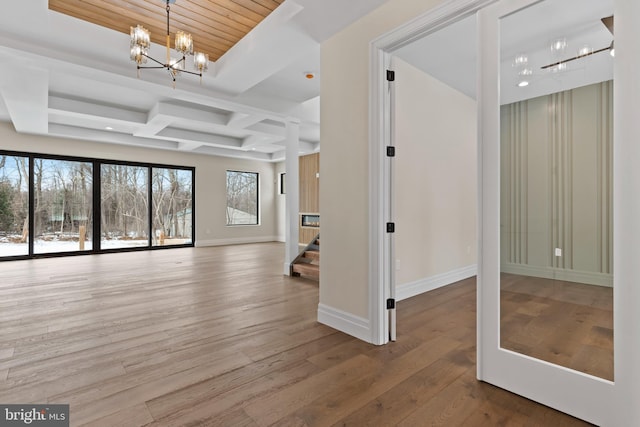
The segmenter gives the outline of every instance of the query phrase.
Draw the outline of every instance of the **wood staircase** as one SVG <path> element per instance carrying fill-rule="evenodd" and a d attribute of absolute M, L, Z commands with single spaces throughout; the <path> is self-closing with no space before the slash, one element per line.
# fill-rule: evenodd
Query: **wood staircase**
<path fill-rule="evenodd" d="M 319 271 L 320 263 L 320 237 L 319 233 L 294 260 L 291 264 L 291 276 L 301 276 L 316 280 L 319 280 L 320 269 Z"/>

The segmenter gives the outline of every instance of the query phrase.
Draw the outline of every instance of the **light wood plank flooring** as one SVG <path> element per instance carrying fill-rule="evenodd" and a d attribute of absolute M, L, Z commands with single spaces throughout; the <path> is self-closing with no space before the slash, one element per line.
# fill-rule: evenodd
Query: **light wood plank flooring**
<path fill-rule="evenodd" d="M 211 248 L 194 248 L 9 262 L 0 263 L 0 403 L 70 403 L 72 425 L 117 426 L 329 426 L 333 425 L 356 426 L 579 426 L 585 423 L 497 388 L 475 380 L 475 281 L 471 279 L 399 303 L 398 341 L 386 346 L 371 346 L 316 322 L 318 282 L 282 276 L 283 244 L 269 243 Z"/>

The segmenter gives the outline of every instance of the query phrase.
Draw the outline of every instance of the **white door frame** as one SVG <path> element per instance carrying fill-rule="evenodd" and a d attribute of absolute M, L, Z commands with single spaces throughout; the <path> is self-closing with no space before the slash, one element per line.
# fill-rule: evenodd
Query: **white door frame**
<path fill-rule="evenodd" d="M 390 106 L 390 96 L 386 79 L 386 70 L 390 68 L 391 58 L 394 51 L 411 42 L 445 27 L 475 13 L 482 8 L 497 0 L 451 0 L 439 6 L 372 41 L 370 47 L 369 174 L 369 236 L 369 317 L 371 321 L 371 342 L 379 345 L 389 342 L 389 319 L 386 308 L 386 301 L 393 293 L 391 288 L 395 272 L 391 270 L 394 262 L 390 258 L 392 251 L 392 243 L 384 227 L 385 223 L 394 219 L 387 217 L 387 213 L 391 212 L 392 204 L 390 191 L 391 173 L 386 155 L 386 146 L 391 145 L 390 136 L 391 111 Z"/>
<path fill-rule="evenodd" d="M 608 381 L 503 349 L 499 345 L 499 193 L 499 17 L 539 0 L 504 0 L 492 5 L 494 0 L 452 0 L 373 41 L 370 50 L 370 239 L 369 267 L 371 342 L 381 344 L 388 342 L 388 317 L 386 313 L 386 298 L 388 294 L 385 230 L 383 226 L 390 199 L 384 184 L 389 180 L 385 166 L 386 126 L 390 114 L 385 96 L 386 71 L 392 51 L 416 39 L 479 10 L 478 64 L 480 71 L 478 80 L 479 132 L 478 190 L 479 228 L 478 251 L 478 378 L 562 411 L 597 424 L 607 426 L 640 425 L 640 350 L 640 236 L 640 123 L 637 116 L 640 109 L 640 6 L 639 0 L 614 0 L 616 57 L 614 95 L 614 313 L 614 382 Z"/>

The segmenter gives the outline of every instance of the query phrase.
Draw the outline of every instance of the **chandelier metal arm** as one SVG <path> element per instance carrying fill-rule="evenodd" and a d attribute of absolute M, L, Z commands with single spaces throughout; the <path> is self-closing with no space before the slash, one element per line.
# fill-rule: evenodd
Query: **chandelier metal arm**
<path fill-rule="evenodd" d="M 185 73 L 194 75 L 202 77 L 203 74 L 201 73 L 191 71 L 187 70 L 180 69 L 179 72 L 180 73 Z"/>
<path fill-rule="evenodd" d="M 175 68 L 175 65 L 181 62 L 185 62 L 187 60 L 184 56 L 172 66 L 171 64 L 166 64 L 159 61 L 150 56 L 143 54 L 146 58 L 158 64 L 157 66 L 144 66 L 138 65 L 136 69 L 166 69 L 170 71 L 173 71 L 181 73 L 185 73 L 195 75 L 202 77 L 203 73 L 195 72 L 183 69 Z"/>
<path fill-rule="evenodd" d="M 163 63 L 157 60 L 150 56 L 143 53 L 142 55 L 149 59 L 150 60 L 160 65 L 160 67 L 137 67 L 140 68 L 165 68 L 169 66 L 169 64 Z"/>

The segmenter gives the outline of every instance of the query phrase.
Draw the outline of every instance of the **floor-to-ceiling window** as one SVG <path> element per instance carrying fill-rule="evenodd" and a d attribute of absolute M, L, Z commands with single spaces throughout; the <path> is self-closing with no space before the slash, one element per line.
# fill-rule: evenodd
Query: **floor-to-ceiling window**
<path fill-rule="evenodd" d="M 0 259 L 64 254 L 90 253 L 106 251 L 193 245 L 194 217 L 194 168 L 164 165 L 118 162 L 0 151 Z"/>
<path fill-rule="evenodd" d="M 34 157 L 33 162 L 33 209 L 34 228 L 33 239 L 33 251 L 36 254 L 92 250 L 92 232 L 93 218 L 92 205 L 93 163 L 85 161 L 74 161 Z"/>
<path fill-rule="evenodd" d="M 153 167 L 152 172 L 151 190 L 152 198 L 153 217 L 152 240 L 154 246 L 172 245 L 190 243 L 192 238 L 192 179 L 191 172 L 187 170 Z"/>
<path fill-rule="evenodd" d="M 0 155 L 0 256 L 23 256 L 29 253 L 28 243 L 29 217 L 29 158 L 24 156 L 8 155 Z"/>
<path fill-rule="evenodd" d="M 100 245 L 101 249 L 107 249 L 148 246 L 149 240 L 148 167 L 102 163 L 101 168 L 101 234 Z"/>

